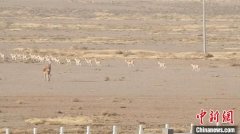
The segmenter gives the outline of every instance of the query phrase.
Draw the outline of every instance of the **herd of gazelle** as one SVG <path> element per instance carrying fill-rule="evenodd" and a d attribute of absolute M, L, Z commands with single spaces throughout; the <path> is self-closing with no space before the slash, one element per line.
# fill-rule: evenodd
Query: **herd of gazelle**
<path fill-rule="evenodd" d="M 52 63 L 54 62 L 58 64 L 64 64 L 64 63 L 68 65 L 75 63 L 77 66 L 81 66 L 83 61 L 85 61 L 89 66 L 93 66 L 93 62 L 95 62 L 96 66 L 100 66 L 102 61 L 96 58 L 84 58 L 84 60 L 80 59 L 82 58 L 77 58 L 77 57 L 73 59 L 71 58 L 65 58 L 65 59 L 61 57 L 56 57 L 47 55 L 43 56 L 31 54 L 15 54 L 11 53 L 8 59 L 10 59 L 12 61 L 28 61 L 44 63 L 47 62 L 47 63 L 51 62 Z M 0 56 L 3 61 L 5 61 L 7 59 L 3 53 L 0 53 Z"/>
<path fill-rule="evenodd" d="M 31 54 L 15 54 L 11 53 L 10 55 L 10 59 L 13 61 L 17 61 L 18 60 L 22 61 L 26 61 L 30 60 L 35 62 L 46 63 L 48 64 L 45 67 L 44 65 L 43 71 L 45 80 L 50 81 L 51 73 L 51 64 L 54 62 L 58 64 L 62 64 L 65 63 L 68 65 L 70 65 L 74 63 L 75 65 L 80 66 L 82 65 L 82 62 L 84 62 L 90 66 L 93 66 L 93 62 L 94 62 L 96 66 L 101 66 L 102 61 L 96 58 L 76 58 L 78 57 L 72 58 L 65 58 L 65 62 L 63 58 L 61 58 L 47 55 L 43 56 Z M 125 61 L 128 67 L 134 67 L 135 65 L 135 60 L 131 58 L 125 58 Z M 167 68 L 166 63 L 159 61 L 157 61 L 157 63 L 160 69 L 164 70 Z M 199 65 L 195 64 L 191 64 L 192 70 L 193 71 L 199 72 L 200 70 L 200 69 Z M 2 53 L 0 53 L 0 58 L 4 61 L 5 61 L 7 57 Z"/>

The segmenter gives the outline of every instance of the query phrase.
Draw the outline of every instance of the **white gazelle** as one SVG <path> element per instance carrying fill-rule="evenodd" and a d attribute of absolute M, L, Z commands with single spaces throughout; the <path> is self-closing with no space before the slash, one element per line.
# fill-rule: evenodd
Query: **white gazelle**
<path fill-rule="evenodd" d="M 199 72 L 200 70 L 200 69 L 199 65 L 195 64 L 191 64 L 192 70 L 193 71 Z"/>
<path fill-rule="evenodd" d="M 135 65 L 134 64 L 134 60 L 132 59 L 126 59 L 125 57 L 125 62 L 127 63 L 128 67 L 134 67 Z"/>

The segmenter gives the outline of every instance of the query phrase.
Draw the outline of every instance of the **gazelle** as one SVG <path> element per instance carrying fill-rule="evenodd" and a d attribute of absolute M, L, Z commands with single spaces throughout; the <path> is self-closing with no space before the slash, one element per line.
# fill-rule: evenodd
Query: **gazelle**
<path fill-rule="evenodd" d="M 85 58 L 86 63 L 90 66 L 92 66 L 92 60 L 91 59 L 87 59 Z"/>
<path fill-rule="evenodd" d="M 30 53 L 29 55 L 31 60 L 32 59 L 33 61 L 37 61 L 37 56 Z"/>
<path fill-rule="evenodd" d="M 66 60 L 67 64 L 71 64 L 71 59 L 66 58 Z"/>
<path fill-rule="evenodd" d="M 157 63 L 159 66 L 159 68 L 164 70 L 165 69 L 166 69 L 165 63 L 158 61 Z"/>
<path fill-rule="evenodd" d="M 0 53 L 0 57 L 4 60 L 5 60 L 5 55 L 2 53 Z"/>
<path fill-rule="evenodd" d="M 17 55 L 15 54 L 10 54 L 12 60 L 16 61 L 17 59 Z"/>
<path fill-rule="evenodd" d="M 60 59 L 59 59 L 55 57 L 53 57 L 52 60 L 58 64 L 61 64 Z"/>
<path fill-rule="evenodd" d="M 51 73 L 51 62 L 49 62 L 43 69 L 44 79 L 48 81 L 50 81 Z"/>
<path fill-rule="evenodd" d="M 195 64 L 191 64 L 192 70 L 193 71 L 199 72 L 200 70 L 200 69 L 199 65 Z"/>
<path fill-rule="evenodd" d="M 44 61 L 44 57 L 42 57 L 39 55 L 37 55 L 35 59 L 36 59 L 37 62 L 43 63 Z"/>
<path fill-rule="evenodd" d="M 134 67 L 134 60 L 132 59 L 133 60 L 127 59 L 125 59 L 126 64 L 127 62 L 128 67 Z"/>
<path fill-rule="evenodd" d="M 77 66 L 81 66 L 81 60 L 76 58 L 75 57 L 75 61 Z"/>
<path fill-rule="evenodd" d="M 94 60 L 96 65 L 99 66 L 101 66 L 101 61 L 96 59 L 96 57 Z"/>
<path fill-rule="evenodd" d="M 27 55 L 23 54 L 22 56 L 22 60 L 26 61 L 30 59 L 29 58 Z"/>
<path fill-rule="evenodd" d="M 51 60 L 49 57 L 45 57 L 45 61 L 48 63 L 52 61 Z"/>
<path fill-rule="evenodd" d="M 45 57 L 44 55 L 44 61 L 48 63 L 52 61 L 51 60 L 50 57 L 46 55 Z"/>

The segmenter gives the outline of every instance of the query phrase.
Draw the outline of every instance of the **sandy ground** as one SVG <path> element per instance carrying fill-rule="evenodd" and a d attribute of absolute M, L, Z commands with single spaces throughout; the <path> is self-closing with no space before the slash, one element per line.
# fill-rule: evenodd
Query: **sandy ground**
<path fill-rule="evenodd" d="M 218 59 L 186 59 L 182 58 L 176 59 L 172 58 L 168 59 L 163 56 L 160 61 L 165 62 L 167 67 L 164 71 L 157 66 L 157 57 L 149 58 L 136 58 L 134 67 L 127 67 L 124 58 L 114 57 L 104 59 L 101 67 L 94 66 L 90 67 L 85 63 L 81 66 L 52 63 L 52 78 L 50 82 L 46 82 L 43 78 L 42 69 L 45 63 L 25 63 L 18 61 L 0 61 L 0 131 L 7 126 L 16 133 L 29 133 L 33 127 L 39 128 L 39 132 L 55 134 L 60 126 L 64 126 L 69 133 L 85 132 L 86 125 L 91 125 L 94 133 L 104 134 L 110 133 L 112 125 L 118 125 L 121 133 L 136 133 L 139 124 L 143 124 L 147 134 L 159 133 L 167 122 L 179 132 L 188 132 L 190 128 L 190 123 L 199 124 L 198 120 L 195 118 L 202 108 L 209 112 L 213 110 L 234 110 L 235 125 L 240 125 L 240 96 L 239 92 L 240 84 L 239 57 L 227 59 L 222 58 Z M 166 1 L 162 0 L 153 1 L 117 0 L 110 1 L 104 0 L 95 1 L 79 0 L 43 0 L 39 1 L 27 0 L 0 0 L 0 51 L 8 56 L 14 52 L 13 48 L 52 49 L 109 50 L 135 50 L 165 52 L 201 52 L 201 6 L 199 1 L 195 0 Z M 208 3 L 208 50 L 213 53 L 222 52 L 229 52 L 235 56 L 239 54 L 240 28 L 239 22 L 240 3 L 236 0 L 223 0 L 224 4 L 212 1 Z M 191 63 L 198 64 L 201 68 L 200 72 L 194 72 L 191 67 Z M 70 121 L 72 117 L 83 121 L 75 124 Z M 66 120 L 62 122 L 53 119 L 59 119 Z M 207 116 L 204 123 L 208 122 Z"/>
<path fill-rule="evenodd" d="M 238 124 L 239 112 L 239 77 L 240 79 L 239 67 L 234 67 L 228 62 L 197 60 L 199 61 L 183 60 L 166 60 L 167 65 L 167 69 L 163 70 L 159 69 L 154 60 L 137 60 L 136 66 L 132 68 L 128 68 L 124 62 L 120 60 L 106 60 L 101 67 L 91 67 L 84 65 L 81 67 L 73 65 L 53 65 L 52 82 L 45 82 L 42 77 L 41 68 L 42 64 L 6 63 L 1 64 L 1 102 L 0 100 L 1 108 L 1 127 L 22 128 L 30 128 L 35 126 L 25 122 L 26 119 L 37 118 L 75 117 L 80 116 L 87 116 L 100 119 L 88 124 L 99 127 L 95 129 L 100 129 L 104 126 L 117 125 L 121 127 L 123 132 L 127 132 L 135 130 L 138 124 L 146 124 L 146 129 L 157 129 L 155 130 L 146 130 L 146 132 L 159 132 L 164 123 L 169 123 L 179 129 L 186 132 L 189 128 L 189 123 L 198 123 L 194 116 L 199 113 L 201 108 L 208 110 L 212 109 L 217 110 L 228 110 L 233 109 L 235 112 L 235 123 Z M 201 67 L 201 72 L 192 72 L 189 64 L 193 62 L 198 63 Z M 56 125 L 40 124 L 34 127 L 45 128 L 56 128 L 62 125 Z M 66 127 L 76 127 L 74 124 Z M 105 121 L 104 117 L 110 118 Z M 105 79 L 109 76 L 109 80 Z"/>

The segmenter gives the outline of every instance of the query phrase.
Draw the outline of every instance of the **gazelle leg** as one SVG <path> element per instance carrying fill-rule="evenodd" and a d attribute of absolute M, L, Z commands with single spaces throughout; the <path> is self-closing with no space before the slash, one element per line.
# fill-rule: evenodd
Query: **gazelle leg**
<path fill-rule="evenodd" d="M 47 76 L 47 81 L 50 81 L 49 76 L 49 74 L 45 75 Z"/>
<path fill-rule="evenodd" d="M 43 75 L 44 73 L 44 81 L 46 81 L 46 73 L 44 71 Z"/>
<path fill-rule="evenodd" d="M 48 81 L 50 81 L 51 74 L 50 73 L 50 72 L 47 73 Z"/>

